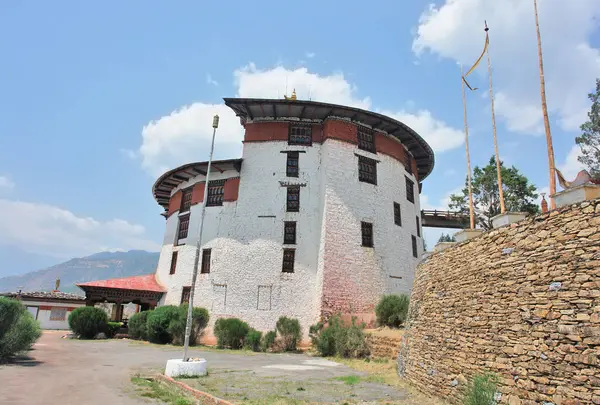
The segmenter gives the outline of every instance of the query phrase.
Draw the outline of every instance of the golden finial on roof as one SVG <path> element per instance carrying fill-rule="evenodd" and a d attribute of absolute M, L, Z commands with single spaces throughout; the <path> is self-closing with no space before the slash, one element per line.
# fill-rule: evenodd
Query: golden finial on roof
<path fill-rule="evenodd" d="M 286 95 L 284 95 L 285 100 L 290 100 L 292 101 L 297 100 L 297 97 L 295 89 L 294 89 L 292 93 L 291 97 L 289 97 Z"/>

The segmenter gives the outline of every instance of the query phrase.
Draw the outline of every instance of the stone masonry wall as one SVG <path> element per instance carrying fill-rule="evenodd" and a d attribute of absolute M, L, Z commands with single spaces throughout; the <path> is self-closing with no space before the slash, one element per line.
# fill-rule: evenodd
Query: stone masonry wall
<path fill-rule="evenodd" d="M 477 373 L 492 371 L 500 377 L 501 403 L 516 404 L 546 404 L 567 405 L 600 403 L 600 199 L 562 208 L 486 233 L 481 236 L 434 254 L 418 267 L 412 292 L 407 329 L 402 341 L 398 358 L 399 372 L 424 391 L 446 398 L 455 403 L 459 402 L 468 379 Z"/>

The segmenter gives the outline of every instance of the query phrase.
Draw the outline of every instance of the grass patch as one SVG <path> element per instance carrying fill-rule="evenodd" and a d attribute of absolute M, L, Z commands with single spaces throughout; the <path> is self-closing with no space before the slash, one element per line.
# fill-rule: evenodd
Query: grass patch
<path fill-rule="evenodd" d="M 193 401 L 176 390 L 160 383 L 152 379 L 144 378 L 137 376 L 132 376 L 131 381 L 136 387 L 136 393 L 140 396 L 159 400 L 170 405 L 194 405 Z"/>
<path fill-rule="evenodd" d="M 333 379 L 344 382 L 347 385 L 355 385 L 359 383 L 361 379 L 360 378 L 359 376 L 353 375 L 347 375 L 349 376 L 344 376 L 336 377 Z"/>

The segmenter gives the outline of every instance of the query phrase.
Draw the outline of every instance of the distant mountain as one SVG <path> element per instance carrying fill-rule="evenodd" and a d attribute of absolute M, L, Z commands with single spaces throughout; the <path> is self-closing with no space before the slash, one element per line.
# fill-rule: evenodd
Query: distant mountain
<path fill-rule="evenodd" d="M 25 291 L 50 291 L 54 289 L 56 279 L 60 277 L 60 291 L 84 294 L 75 284 L 95 280 L 133 276 L 154 273 L 158 264 L 159 253 L 139 250 L 132 250 L 127 252 L 102 252 L 81 258 L 75 258 L 63 263 L 39 270 L 19 275 L 0 278 L 0 292 L 12 292 L 21 289 Z"/>

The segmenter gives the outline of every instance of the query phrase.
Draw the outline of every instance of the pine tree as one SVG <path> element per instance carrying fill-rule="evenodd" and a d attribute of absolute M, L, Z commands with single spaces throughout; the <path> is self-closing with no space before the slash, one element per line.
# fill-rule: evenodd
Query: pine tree
<path fill-rule="evenodd" d="M 576 138 L 576 142 L 580 147 L 583 155 L 577 159 L 586 166 L 593 178 L 600 178 L 600 91 L 600 79 L 596 79 L 596 89 L 594 93 L 589 93 L 588 96 L 592 103 L 588 116 L 589 120 L 581 125 L 582 135 Z"/>

